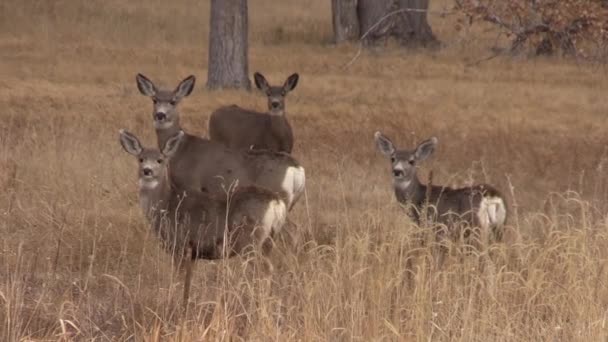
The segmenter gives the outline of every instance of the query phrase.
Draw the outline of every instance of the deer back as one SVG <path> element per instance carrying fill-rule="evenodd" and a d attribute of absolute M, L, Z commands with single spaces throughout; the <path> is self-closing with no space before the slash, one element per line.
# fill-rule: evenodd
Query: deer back
<path fill-rule="evenodd" d="M 211 114 L 209 122 L 209 134 L 211 139 L 222 143 L 229 147 L 236 149 L 266 149 L 291 153 L 293 146 L 293 132 L 290 124 L 284 115 L 273 115 L 245 109 L 234 105 L 219 108 Z"/>
<path fill-rule="evenodd" d="M 267 150 L 233 150 L 219 143 L 194 136 L 186 135 L 178 150 L 171 160 L 169 166 L 170 179 L 176 188 L 201 192 L 217 196 L 225 196 L 227 190 L 238 181 L 238 186 L 245 186 L 256 185 L 278 193 L 284 193 L 287 206 L 291 209 L 303 192 L 305 184 L 305 172 L 303 167 L 289 154 Z"/>
<path fill-rule="evenodd" d="M 223 145 L 212 142 L 202 138 L 190 135 L 186 135 L 176 154 L 171 160 L 169 166 L 169 174 L 174 186 L 180 189 L 193 190 L 214 195 L 224 195 L 237 179 L 240 185 L 250 185 L 252 181 L 246 168 L 243 167 L 241 158 Z"/>
<path fill-rule="evenodd" d="M 428 190 L 428 202 L 417 203 L 418 215 L 424 203 L 428 203 L 429 207 L 427 211 L 431 220 L 445 225 L 450 229 L 451 233 L 460 234 L 460 230 L 455 228 L 462 226 L 462 223 L 469 226 L 488 227 L 498 228 L 504 225 L 506 221 L 506 206 L 503 198 L 500 192 L 490 185 L 484 184 L 455 189 L 447 187 L 435 186 L 431 186 L 430 189 L 424 186 L 423 189 Z M 415 216 L 419 221 L 419 216 Z"/>

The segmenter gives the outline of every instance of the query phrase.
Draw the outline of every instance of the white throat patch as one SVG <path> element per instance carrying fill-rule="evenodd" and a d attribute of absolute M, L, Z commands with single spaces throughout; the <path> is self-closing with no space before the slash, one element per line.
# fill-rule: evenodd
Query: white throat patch
<path fill-rule="evenodd" d="M 139 185 L 140 189 L 144 189 L 149 190 L 155 189 L 159 184 L 159 181 L 155 179 L 148 180 L 144 179 L 140 179 L 139 181 Z"/>
<path fill-rule="evenodd" d="M 407 181 L 403 181 L 395 180 L 394 183 L 395 188 L 402 190 L 404 190 L 408 189 L 411 184 L 411 180 Z"/>
<path fill-rule="evenodd" d="M 154 119 L 154 123 L 155 129 L 162 130 L 171 128 L 173 126 L 173 122 L 171 121 L 163 121 L 162 123 L 155 120 Z"/>

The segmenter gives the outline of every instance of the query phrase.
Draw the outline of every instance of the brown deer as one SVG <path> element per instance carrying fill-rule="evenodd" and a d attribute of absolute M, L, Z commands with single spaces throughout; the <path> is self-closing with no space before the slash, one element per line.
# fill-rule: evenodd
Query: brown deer
<path fill-rule="evenodd" d="M 429 203 L 429 219 L 446 225 L 450 234 L 461 234 L 460 228 L 463 223 L 469 227 L 480 227 L 482 237 L 492 235 L 497 239 L 501 238 L 507 215 L 506 204 L 501 194 L 494 187 L 484 184 L 455 189 L 448 187 L 422 184 L 417 177 L 417 165 L 429 157 L 433 152 L 438 142 L 437 138 L 433 137 L 420 143 L 414 150 L 396 149 L 391 140 L 380 132 L 376 132 L 374 137 L 378 150 L 390 159 L 394 189 L 397 200 L 401 203 L 411 205 L 410 216 L 419 224 L 421 219 L 420 214 L 425 204 Z M 481 241 L 487 243 L 491 241 Z"/>
<path fill-rule="evenodd" d="M 209 135 L 211 140 L 220 142 L 231 148 L 240 149 L 266 149 L 288 153 L 292 152 L 294 140 L 292 129 L 285 112 L 285 96 L 295 88 L 298 82 L 299 76 L 296 72 L 288 77 L 283 86 L 271 86 L 260 72 L 255 72 L 254 79 L 256 86 L 265 93 L 268 99 L 268 113 L 263 113 L 242 108 L 236 105 L 221 107 L 212 113 L 209 120 Z"/>
<path fill-rule="evenodd" d="M 239 187 L 232 193 L 228 193 L 222 197 L 217 197 L 207 194 L 183 191 L 172 186 L 168 173 L 169 162 L 177 153 L 186 136 L 182 130 L 167 140 L 161 150 L 142 147 L 137 137 L 124 130 L 120 130 L 120 142 L 125 151 L 136 157 L 139 163 L 138 173 L 140 206 L 153 230 L 160 238 L 165 248 L 173 254 L 178 265 L 186 270 L 186 280 L 184 286 L 184 299 L 187 304 L 192 268 L 192 261 L 198 259 L 218 259 L 230 257 L 244 252 L 249 246 L 260 247 L 282 229 L 286 219 L 287 211 L 285 203 L 276 193 L 257 187 Z M 265 244 L 265 249 L 273 245 Z"/>
<path fill-rule="evenodd" d="M 213 194 L 225 194 L 225 189 L 237 182 L 240 186 L 254 185 L 266 188 L 276 192 L 285 194 L 287 206 L 290 211 L 304 191 L 305 181 L 305 170 L 295 159 L 288 154 L 266 150 L 234 150 L 225 146 L 220 143 L 186 133 L 185 132 L 178 149 L 170 160 L 171 166 L 169 170 L 171 179 L 177 188 Z M 159 89 L 144 75 L 138 74 L 136 78 L 138 88 L 142 94 L 150 97 L 153 102 L 153 118 L 157 136 L 159 149 L 164 147 L 169 138 L 182 131 L 178 109 L 179 102 L 192 92 L 196 77 L 190 76 L 179 83 L 175 90 L 167 90 Z"/>

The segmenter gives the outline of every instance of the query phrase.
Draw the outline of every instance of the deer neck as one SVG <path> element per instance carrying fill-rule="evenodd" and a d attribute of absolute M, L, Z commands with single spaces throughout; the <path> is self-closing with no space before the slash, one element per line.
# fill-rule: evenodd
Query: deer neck
<path fill-rule="evenodd" d="M 140 181 L 139 186 L 139 193 L 140 205 L 145 215 L 151 222 L 155 222 L 160 216 L 168 210 L 170 199 L 172 192 L 167 173 L 166 172 L 160 180 L 150 181 Z"/>
<path fill-rule="evenodd" d="M 422 184 L 419 180 L 416 175 L 408 182 L 394 183 L 395 189 L 395 193 L 398 201 L 405 204 L 408 203 L 418 207 L 422 206 L 426 196 L 427 189 L 427 185 Z"/>
<path fill-rule="evenodd" d="M 158 147 L 162 150 L 168 140 L 182 130 L 178 118 L 176 118 L 173 123 L 170 127 L 162 128 L 156 128 L 157 137 L 158 143 Z"/>
<path fill-rule="evenodd" d="M 272 130 L 275 131 L 279 131 L 284 129 L 287 128 L 288 123 L 286 118 L 283 113 L 282 115 L 274 114 L 270 114 L 270 125 Z"/>
<path fill-rule="evenodd" d="M 273 118 L 284 118 L 286 112 L 285 111 L 285 107 L 278 109 L 269 109 L 268 114 Z"/>

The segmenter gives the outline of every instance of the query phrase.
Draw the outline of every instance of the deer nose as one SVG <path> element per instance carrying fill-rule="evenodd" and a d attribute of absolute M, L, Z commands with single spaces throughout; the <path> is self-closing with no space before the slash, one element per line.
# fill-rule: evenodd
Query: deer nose
<path fill-rule="evenodd" d="M 273 101 L 272 103 L 271 101 L 271 107 L 277 109 L 275 108 L 279 108 L 280 104 L 281 103 L 277 101 Z"/>
<path fill-rule="evenodd" d="M 162 112 L 157 112 L 155 115 L 155 119 L 158 121 L 162 121 L 166 119 L 166 114 Z"/>
<path fill-rule="evenodd" d="M 152 174 L 152 170 L 149 168 L 144 168 L 143 171 L 144 176 L 151 176 Z"/>
<path fill-rule="evenodd" d="M 393 175 L 396 177 L 400 177 L 404 176 L 404 172 L 402 170 L 398 170 L 396 169 L 394 170 L 393 171 Z"/>

